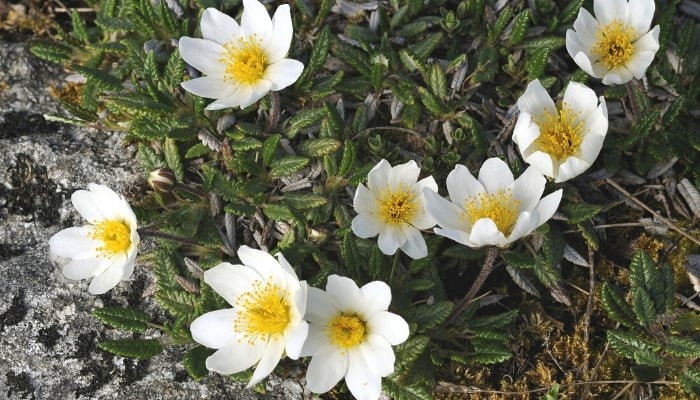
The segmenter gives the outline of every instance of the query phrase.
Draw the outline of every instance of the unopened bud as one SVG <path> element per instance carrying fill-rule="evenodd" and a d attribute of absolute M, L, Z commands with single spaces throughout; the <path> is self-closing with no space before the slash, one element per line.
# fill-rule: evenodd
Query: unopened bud
<path fill-rule="evenodd" d="M 162 194 L 166 194 L 171 192 L 174 187 L 176 183 L 176 178 L 174 172 L 169 168 L 159 168 L 154 170 L 149 174 L 148 181 L 149 186 L 156 192 Z"/>

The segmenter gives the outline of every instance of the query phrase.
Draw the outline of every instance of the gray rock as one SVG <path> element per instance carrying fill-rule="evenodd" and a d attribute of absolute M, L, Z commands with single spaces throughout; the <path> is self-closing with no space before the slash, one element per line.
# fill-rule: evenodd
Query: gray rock
<path fill-rule="evenodd" d="M 193 381 L 185 372 L 182 360 L 189 347 L 181 345 L 169 347 L 161 354 L 148 361 L 137 361 L 114 356 L 97 348 L 98 340 L 124 337 L 124 333 L 105 327 L 89 314 L 93 308 L 105 306 L 131 306 L 154 313 L 158 312 L 152 298 L 143 297 L 144 290 L 152 280 L 150 272 L 137 264 L 135 276 L 104 295 L 94 296 L 86 292 L 87 282 L 68 281 L 48 258 L 48 239 L 60 229 L 83 223 L 70 204 L 70 194 L 92 182 L 104 183 L 120 193 L 140 193 L 143 189 L 144 175 L 134 158 L 134 149 L 123 145 L 123 134 L 74 127 L 43 120 L 43 113 L 61 113 L 46 89 L 51 85 L 59 86 L 65 75 L 61 68 L 38 60 L 29 54 L 24 43 L 0 43 L 0 81 L 9 85 L 0 92 L 0 164 L 6 168 L 0 168 L 0 399 L 246 399 L 267 398 L 288 399 L 308 397 L 309 393 L 296 380 L 271 377 L 266 381 L 267 391 L 264 395 L 244 389 L 242 384 L 212 373 L 200 382 Z M 298 364 L 283 362 L 292 377 L 304 377 Z M 156 339 L 161 334 L 154 330 L 146 335 Z"/>

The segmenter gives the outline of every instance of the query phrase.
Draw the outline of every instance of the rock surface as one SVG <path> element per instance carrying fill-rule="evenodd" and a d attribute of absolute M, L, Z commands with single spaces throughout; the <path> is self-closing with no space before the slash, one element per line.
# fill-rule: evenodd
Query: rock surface
<path fill-rule="evenodd" d="M 122 134 L 91 129 L 81 129 L 44 120 L 43 113 L 62 113 L 47 91 L 50 86 L 60 86 L 66 74 L 59 68 L 32 57 L 23 43 L 0 43 L 0 84 L 0 124 L 0 179 L 0 398 L 5 399 L 243 399 L 296 399 L 310 396 L 296 380 L 271 377 L 266 381 L 267 390 L 264 395 L 244 389 L 242 384 L 214 374 L 199 382 L 194 382 L 185 371 L 182 362 L 187 346 L 173 346 L 151 360 L 137 361 L 114 356 L 97 348 L 98 340 L 115 337 L 116 332 L 103 326 L 90 313 L 93 308 L 105 306 L 130 306 L 152 312 L 156 310 L 153 300 L 142 296 L 151 278 L 146 268 L 137 268 L 133 278 L 101 296 L 89 295 L 86 282 L 68 281 L 48 259 L 48 239 L 60 229 L 83 223 L 70 204 L 70 194 L 92 182 L 104 183 L 120 193 L 138 193 L 143 185 L 143 175 L 134 159 L 134 148 L 124 147 Z M 149 337 L 158 337 L 160 333 L 154 330 Z"/>

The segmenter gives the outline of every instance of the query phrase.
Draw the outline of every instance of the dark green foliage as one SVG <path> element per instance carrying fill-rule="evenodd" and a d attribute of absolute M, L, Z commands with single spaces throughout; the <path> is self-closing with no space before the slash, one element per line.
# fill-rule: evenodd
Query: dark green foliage
<path fill-rule="evenodd" d="M 140 359 L 148 359 L 161 353 L 163 349 L 158 340 L 152 339 L 125 339 L 121 340 L 109 340 L 100 342 L 98 345 L 101 349 L 119 356 Z"/>
<path fill-rule="evenodd" d="M 148 328 L 148 322 L 152 319 L 149 315 L 143 312 L 137 310 L 121 308 L 101 308 L 93 310 L 92 314 L 103 323 L 115 328 L 131 332 L 142 333 Z"/>
<path fill-rule="evenodd" d="M 202 346 L 197 346 L 188 351 L 183 362 L 185 369 L 192 378 L 197 381 L 207 376 L 209 372 L 205 364 L 206 358 L 210 356 L 215 351 Z"/>

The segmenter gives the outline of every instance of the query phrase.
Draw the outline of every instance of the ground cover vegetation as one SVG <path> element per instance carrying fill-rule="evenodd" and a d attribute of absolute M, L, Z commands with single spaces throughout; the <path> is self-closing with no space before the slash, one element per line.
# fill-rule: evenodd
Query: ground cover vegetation
<path fill-rule="evenodd" d="M 69 115 L 47 115 L 48 120 L 127 132 L 125 145 L 136 146 L 149 187 L 129 200 L 133 214 L 110 189 L 95 185 L 73 197 L 73 204 L 92 226 L 54 235 L 52 253 L 73 259 L 63 270 L 75 280 L 93 276 L 89 291 L 100 293 L 132 274 L 134 248 L 144 236 L 157 239 L 158 248 L 139 254 L 136 266 L 153 271 L 156 300 L 168 317 L 156 317 L 136 309 L 104 308 L 93 311 L 114 332 L 114 339 L 100 343 L 102 349 L 124 357 L 150 358 L 172 345 L 188 349 L 183 365 L 194 380 L 217 370 L 264 390 L 258 382 L 271 372 L 290 376 L 298 365 L 307 365 L 309 386 L 324 398 L 373 398 L 375 393 L 358 390 L 358 380 L 383 377 L 380 388 L 395 399 L 462 398 L 689 398 L 700 394 L 700 307 L 696 303 L 700 168 L 700 136 L 697 132 L 700 57 L 698 21 L 680 10 L 681 2 L 660 0 L 648 11 L 625 19 L 597 3 L 582 1 L 395 0 L 359 2 L 331 0 L 258 3 L 246 0 L 92 0 L 67 9 L 52 22 L 21 25 L 18 10 L 4 13 L 4 28 L 37 30 L 29 49 L 39 57 L 60 64 L 84 78 L 52 90 Z M 252 344 L 261 333 L 283 337 L 284 344 L 266 345 L 245 356 L 248 365 L 232 365 L 223 339 L 209 328 L 238 326 Z M 119 263 L 89 264 L 63 246 L 81 235 L 102 244 L 97 253 L 122 254 Z M 368 364 L 369 378 L 351 372 L 354 360 L 364 357 L 362 348 L 383 349 L 378 364 Z M 251 27 L 274 14 L 269 35 L 292 35 L 290 50 Z M 218 39 L 227 17 L 241 24 L 226 35 L 255 32 L 231 45 Z M 217 68 L 208 50 L 214 46 L 236 61 Z M 121 223 L 93 203 L 114 204 L 129 220 Z M 598 23 L 580 20 L 583 7 L 600 20 L 601 33 L 585 31 Z M 265 283 L 248 277 L 272 265 L 278 268 Z M 263 315 L 248 305 L 265 304 L 273 313 Z M 285 287 L 279 300 L 268 294 Z M 548 141 L 531 132 L 549 132 Z M 328 364 L 330 378 L 318 374 Z M 308 331 L 307 347 L 299 336 Z M 367 309 L 382 316 L 373 321 Z"/>

